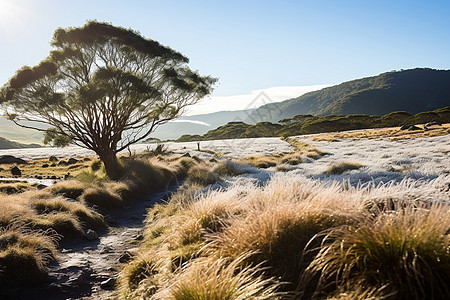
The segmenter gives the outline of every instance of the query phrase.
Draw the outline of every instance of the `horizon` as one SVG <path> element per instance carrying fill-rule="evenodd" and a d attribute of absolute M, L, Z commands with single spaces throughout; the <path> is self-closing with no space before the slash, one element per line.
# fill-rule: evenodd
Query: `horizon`
<path fill-rule="evenodd" d="M 331 85 L 395 70 L 418 68 L 450 69 L 447 54 L 450 50 L 450 40 L 446 38 L 450 27 L 450 3 L 443 1 L 397 1 L 393 3 L 385 0 L 369 3 L 356 1 L 311 3 L 263 1 L 213 3 L 206 1 L 181 2 L 134 1 L 126 4 L 120 1 L 103 1 L 89 2 L 85 0 L 76 2 L 45 0 L 40 1 L 22 0 L 0 0 L 0 38 L 2 42 L 0 53 L 3 58 L 0 70 L 0 85 L 5 84 L 19 68 L 25 65 L 33 66 L 45 59 L 51 49 L 49 44 L 56 28 L 78 27 L 93 19 L 138 31 L 145 37 L 155 40 L 187 56 L 190 60 L 189 66 L 203 74 L 220 78 L 211 97 L 213 101 L 206 101 L 190 114 L 207 113 L 206 107 L 214 106 L 216 111 L 228 110 L 228 100 L 247 95 L 247 106 L 256 91 L 284 87 L 308 87 L 316 85 Z M 283 100 L 299 96 L 302 92 L 290 91 Z M 281 92 L 273 97 L 278 102 Z"/>

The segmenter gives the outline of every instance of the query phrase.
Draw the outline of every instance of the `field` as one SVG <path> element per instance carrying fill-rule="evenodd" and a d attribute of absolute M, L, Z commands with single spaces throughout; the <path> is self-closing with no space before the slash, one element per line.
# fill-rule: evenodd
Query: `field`
<path fill-rule="evenodd" d="M 98 243 L 62 255 L 61 266 L 84 262 L 83 270 L 100 278 L 114 277 L 114 283 L 109 290 L 100 288 L 100 280 L 89 279 L 82 289 L 85 297 L 104 298 L 113 296 L 123 299 L 147 298 L 162 299 L 448 299 L 450 291 L 446 283 L 450 274 L 449 234 L 450 222 L 450 135 L 445 132 L 435 136 L 413 136 L 393 128 L 374 131 L 360 131 L 292 137 L 287 139 L 267 138 L 212 141 L 202 141 L 198 152 L 196 142 L 166 144 L 167 148 L 165 155 L 144 157 L 149 164 L 160 170 L 168 170 L 188 179 L 177 183 L 174 194 L 161 202 L 154 198 L 139 211 L 132 206 L 119 204 L 119 211 L 103 210 L 101 201 L 92 209 L 88 195 L 95 190 L 100 193 L 103 186 L 113 200 L 131 189 L 129 183 L 95 182 L 79 188 L 84 195 L 75 202 L 65 203 L 68 213 L 75 210 L 74 203 L 88 204 L 84 214 L 90 214 L 93 223 L 100 212 L 104 217 L 116 214 L 119 225 L 106 224 L 110 229 L 101 235 Z M 27 159 L 41 159 L 34 164 L 36 170 L 52 155 L 64 158 L 92 155 L 81 148 L 57 149 L 15 150 L 13 155 Z M 129 250 L 129 258 L 120 265 L 115 262 L 120 253 L 113 249 L 103 250 L 118 244 L 121 251 Z M 130 150 L 137 153 L 154 149 L 155 145 L 138 145 Z M 79 163 L 78 172 L 90 170 L 93 158 Z M 41 206 L 56 200 L 41 194 Z M 51 253 L 61 251 L 42 237 Z M 21 199 L 25 204 L 28 193 L 38 193 L 31 188 Z M 138 239 L 127 238 L 131 233 L 142 236 Z M 112 271 L 103 270 L 107 265 L 115 266 Z M 59 167 L 61 175 L 69 170 Z M 1 150 L 0 155 L 13 153 Z M 63 181 L 50 188 L 55 190 Z"/>

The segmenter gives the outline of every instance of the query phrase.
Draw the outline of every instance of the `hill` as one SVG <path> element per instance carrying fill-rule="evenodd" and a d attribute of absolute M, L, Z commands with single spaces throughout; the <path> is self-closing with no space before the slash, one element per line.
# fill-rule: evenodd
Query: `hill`
<path fill-rule="evenodd" d="M 253 110 L 240 110 L 236 111 L 223 111 L 206 114 L 202 114 L 189 116 L 183 116 L 163 125 L 159 126 L 151 136 L 153 138 L 157 138 L 161 140 L 176 139 L 185 134 L 196 135 L 200 135 L 204 134 L 210 130 L 226 124 L 231 121 L 241 121 L 247 118 L 252 111 Z"/>
<path fill-rule="evenodd" d="M 12 140 L 21 143 L 42 143 L 43 139 L 43 134 L 38 131 L 30 129 L 26 129 L 18 126 L 11 121 L 3 117 L 0 117 L 0 136 L 8 140 Z"/>
<path fill-rule="evenodd" d="M 41 147 L 41 145 L 37 144 L 24 144 L 8 140 L 2 137 L 0 137 L 0 149 L 13 149 L 28 148 L 32 148 Z"/>
<path fill-rule="evenodd" d="M 245 121 L 250 122 L 250 120 L 277 122 L 282 119 L 289 118 L 302 114 L 311 114 L 319 116 L 337 114 L 341 115 L 356 114 L 383 115 L 395 111 L 406 111 L 413 114 L 433 110 L 450 105 L 450 70 L 439 70 L 418 68 L 407 70 L 388 72 L 375 76 L 354 80 L 313 92 L 308 93 L 296 98 L 277 103 L 273 103 L 262 106 L 252 112 L 250 116 Z"/>
<path fill-rule="evenodd" d="M 394 112 L 381 116 L 357 114 L 349 115 L 330 115 L 324 116 L 298 115 L 288 119 L 281 120 L 281 124 L 268 122 L 259 122 L 253 125 L 242 122 L 232 122 L 209 131 L 203 135 L 183 135 L 176 141 L 180 142 L 210 140 L 263 137 L 290 136 L 319 133 L 364 129 L 401 126 L 406 125 L 406 127 L 416 124 L 423 124 L 431 122 L 444 123 L 450 123 L 450 106 L 431 111 L 423 112 L 413 115 L 404 111 L 400 111 Z M 422 126 L 421 130 L 428 130 Z"/>

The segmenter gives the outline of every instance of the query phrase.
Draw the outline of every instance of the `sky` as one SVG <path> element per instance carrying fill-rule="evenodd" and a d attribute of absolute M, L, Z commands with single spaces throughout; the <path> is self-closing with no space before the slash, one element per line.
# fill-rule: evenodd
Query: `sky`
<path fill-rule="evenodd" d="M 423 67 L 450 69 L 450 1 L 379 0 L 375 1 L 332 0 L 226 1 L 155 1 L 81 0 L 77 1 L 59 0 L 0 0 L 0 85 L 6 83 L 16 70 L 25 65 L 33 66 L 46 57 L 51 49 L 50 42 L 54 31 L 59 27 L 78 27 L 93 19 L 136 30 L 146 37 L 153 39 L 182 53 L 190 59 L 189 66 L 202 74 L 217 77 L 219 81 L 211 97 L 189 110 L 189 114 L 226 110 L 243 109 L 255 104 L 255 100 L 262 90 L 273 101 L 281 101 L 321 87 L 395 70 Z"/>

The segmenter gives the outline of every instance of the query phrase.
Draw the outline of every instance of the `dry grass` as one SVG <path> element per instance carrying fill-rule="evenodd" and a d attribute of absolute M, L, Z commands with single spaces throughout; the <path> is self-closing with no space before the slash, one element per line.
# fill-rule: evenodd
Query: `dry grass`
<path fill-rule="evenodd" d="M 25 228 L 17 226 L 8 226 L 0 230 L 0 264 L 1 268 L 0 277 L 0 288 L 5 289 L 20 286 L 30 286 L 44 279 L 47 271 L 45 266 L 50 261 L 55 260 L 56 250 L 56 246 L 57 236 L 52 235 L 48 232 L 36 231 L 30 231 Z"/>
<path fill-rule="evenodd" d="M 0 181 L 0 193 L 11 195 L 12 194 L 22 193 L 23 192 L 29 190 L 37 189 L 38 184 L 34 183 L 35 184 L 31 184 L 23 181 L 15 181 L 9 180 L 7 181 Z"/>
<path fill-rule="evenodd" d="M 324 185 L 305 178 L 301 179 L 278 173 L 266 186 L 236 185 L 224 191 L 197 192 L 186 186 L 167 203 L 155 206 L 148 214 L 144 239 L 136 259 L 122 271 L 119 282 L 120 298 L 187 299 L 239 299 L 239 294 L 234 294 L 237 281 L 244 284 L 236 289 L 243 290 L 251 286 L 255 295 L 262 291 L 272 291 L 251 283 L 269 280 L 266 287 L 270 287 L 274 277 L 285 284 L 277 288 L 303 299 L 314 297 L 318 299 L 380 299 L 403 293 L 405 298 L 421 298 L 424 290 L 431 298 L 449 294 L 444 283 L 449 274 L 448 263 L 450 216 L 448 207 L 430 205 L 429 199 L 448 199 L 448 195 L 432 183 L 426 187 L 407 181 L 397 184 L 359 187 L 355 188 L 337 183 Z M 383 203 L 388 199 L 397 199 L 400 204 L 394 207 L 367 205 Z M 252 276 L 240 278 L 244 273 Z"/>
<path fill-rule="evenodd" d="M 358 163 L 345 161 L 340 161 L 342 162 L 337 162 L 330 165 L 324 173 L 330 175 L 338 175 L 351 170 L 356 170 L 362 167 L 363 167 L 363 165 Z"/>
<path fill-rule="evenodd" d="M 424 130 L 422 125 L 418 127 L 423 128 L 416 131 L 400 130 L 400 127 L 385 128 L 379 129 L 372 129 L 349 131 L 345 132 L 327 133 L 320 134 L 316 135 L 311 139 L 314 141 L 326 141 L 331 142 L 343 139 L 349 139 L 358 140 L 363 138 L 372 139 L 388 139 L 392 141 L 394 140 L 411 139 L 422 137 L 426 137 L 439 136 L 443 135 L 450 134 L 450 124 L 442 124 L 442 126 L 435 125 L 428 128 L 428 130 Z"/>
<path fill-rule="evenodd" d="M 171 299 L 175 300 L 200 299 L 234 300 L 253 299 L 279 299 L 278 295 L 276 291 L 280 285 L 272 278 L 265 278 L 261 275 L 261 271 L 258 267 L 246 268 L 242 267 L 244 261 L 250 255 L 246 254 L 234 260 L 227 258 L 212 259 L 203 257 L 191 262 L 184 266 L 180 276 L 175 277 L 174 282 L 170 282 L 168 287 L 160 291 L 154 295 L 153 299 Z"/>
<path fill-rule="evenodd" d="M 118 182 L 109 180 L 105 175 L 103 165 L 97 161 L 86 163 L 82 172 L 77 175 L 80 180 L 62 181 L 42 190 L 32 189 L 27 190 L 27 186 L 22 187 L 18 182 L 9 188 L 19 192 L 9 195 L 0 193 L 0 286 L 11 281 L 19 287 L 24 287 L 46 277 L 45 265 L 55 257 L 56 243 L 54 236 L 63 237 L 78 235 L 83 235 L 87 228 L 93 229 L 105 225 L 102 215 L 98 212 L 110 209 L 122 208 L 124 204 L 141 195 L 159 190 L 176 179 L 185 175 L 189 169 L 197 163 L 193 158 L 173 158 L 169 159 L 159 156 L 146 156 L 139 159 L 131 158 L 122 158 L 121 163 L 124 171 L 122 181 Z M 173 261 L 184 261 L 190 259 L 185 253 L 194 253 L 194 250 L 188 250 L 189 245 L 183 249 L 178 249 L 172 253 Z M 223 173 L 231 172 L 233 167 L 223 164 L 220 168 L 216 166 L 216 172 Z M 36 162 L 26 166 L 37 166 L 41 162 Z M 48 235 L 43 233 L 54 233 Z"/>
<path fill-rule="evenodd" d="M 268 168 L 281 165 L 282 164 L 297 165 L 309 159 L 318 159 L 323 156 L 328 154 L 306 143 L 300 141 L 294 138 L 286 138 L 285 141 L 289 143 L 294 149 L 294 150 L 288 153 L 280 153 L 272 155 L 253 155 L 243 159 L 239 160 L 240 163 L 244 163 L 249 164 L 255 167 L 262 168 Z"/>
<path fill-rule="evenodd" d="M 18 165 L 18 166 L 22 172 L 22 177 L 27 178 L 36 178 L 41 177 L 45 179 L 54 177 L 58 178 L 62 178 L 69 173 L 73 177 L 75 177 L 81 173 L 89 169 L 89 165 L 91 164 L 92 157 L 86 157 L 84 158 L 77 158 L 78 162 L 74 164 L 70 165 L 59 165 L 60 161 L 52 162 L 46 159 L 36 160 L 29 161 L 27 164 L 22 164 Z M 5 178 L 12 177 L 10 170 L 14 166 L 17 164 L 0 164 L 0 176 L 7 177 Z M 67 161 L 67 158 L 61 160 Z M 43 166 L 48 165 L 45 167 Z"/>
<path fill-rule="evenodd" d="M 188 177 L 187 182 L 189 184 L 196 184 L 206 186 L 214 183 L 222 178 L 226 176 L 236 176 L 244 173 L 241 167 L 238 163 L 226 160 L 225 161 L 207 162 L 202 162 L 190 168 L 187 174 Z"/>
<path fill-rule="evenodd" d="M 357 226 L 348 226 L 337 228 L 327 234 L 319 253 L 307 270 L 312 273 L 320 274 L 320 279 L 318 285 L 318 291 L 329 288 L 330 283 L 337 286 L 354 285 L 380 288 L 385 285 L 385 293 L 394 294 L 396 299 L 448 299 L 450 295 L 450 289 L 447 284 L 450 267 L 450 240 L 448 234 L 450 226 L 450 207 L 441 205 L 434 205 L 430 208 L 423 207 L 418 209 L 415 205 L 410 205 L 403 209 L 378 215 L 376 218 L 368 218 Z"/>

